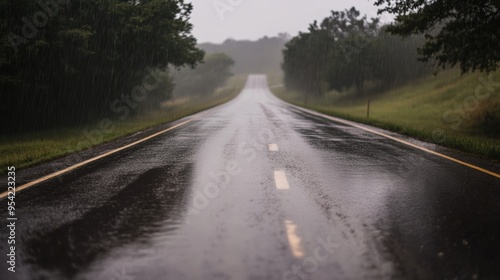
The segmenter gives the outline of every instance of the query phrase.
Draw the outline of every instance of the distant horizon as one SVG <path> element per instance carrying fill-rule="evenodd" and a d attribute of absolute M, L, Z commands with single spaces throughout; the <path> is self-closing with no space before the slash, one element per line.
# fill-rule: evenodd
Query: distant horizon
<path fill-rule="evenodd" d="M 259 38 L 253 39 L 242 39 L 228 38 L 220 42 L 197 42 L 197 45 L 206 44 L 210 44 L 219 45 L 224 43 L 229 40 L 241 42 L 247 41 L 250 42 L 255 42 L 260 40 L 266 37 L 269 38 L 277 38 L 279 34 L 275 34 L 277 35 L 271 36 L 265 35 Z"/>
<path fill-rule="evenodd" d="M 332 10 L 342 10 L 349 9 L 353 6 L 369 18 L 374 17 L 380 17 L 383 24 L 392 21 L 393 17 L 385 14 L 377 15 L 378 8 L 374 4 L 375 0 L 356 0 L 350 1 L 346 0 L 332 1 L 321 0 L 305 1 L 295 1 L 291 3 L 286 0 L 275 0 L 271 2 L 264 0 L 255 0 L 251 1 L 243 0 L 213 0 L 209 1 L 203 0 L 187 0 L 194 5 L 190 21 L 193 25 L 193 33 L 199 44 L 209 43 L 220 44 L 229 39 L 240 41 L 255 41 L 264 37 L 276 37 L 280 33 L 287 33 L 294 38 L 300 31 L 305 32 L 311 23 L 322 20 L 330 15 Z M 283 7 L 286 7 L 286 12 L 283 12 Z"/>

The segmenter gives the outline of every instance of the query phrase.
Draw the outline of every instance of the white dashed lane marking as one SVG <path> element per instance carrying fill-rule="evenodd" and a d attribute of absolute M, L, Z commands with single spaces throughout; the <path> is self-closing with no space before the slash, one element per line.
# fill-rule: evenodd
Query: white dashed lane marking
<path fill-rule="evenodd" d="M 284 171 L 278 170 L 280 171 L 274 171 L 274 176 L 276 187 L 279 190 L 286 190 L 290 189 L 290 188 L 286 175 Z"/>
<path fill-rule="evenodd" d="M 269 150 L 275 152 L 279 150 L 278 146 L 276 145 L 278 144 L 269 144 L 268 147 L 269 145 Z"/>

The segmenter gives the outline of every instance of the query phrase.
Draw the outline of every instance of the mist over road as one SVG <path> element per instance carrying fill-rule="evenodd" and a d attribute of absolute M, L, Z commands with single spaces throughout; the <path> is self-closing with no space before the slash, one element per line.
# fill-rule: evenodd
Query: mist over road
<path fill-rule="evenodd" d="M 349 125 L 308 113 L 281 101 L 270 93 L 265 76 L 254 75 L 249 77 L 244 91 L 232 101 L 201 114 L 194 120 L 169 132 L 84 166 L 61 177 L 44 182 L 17 194 L 17 273 L 0 270 L 0 279 L 351 279 L 441 279 L 466 278 L 491 279 L 500 274 L 500 180 L 487 174 Z M 0 252 L 7 252 L 6 242 L 1 242 Z"/>

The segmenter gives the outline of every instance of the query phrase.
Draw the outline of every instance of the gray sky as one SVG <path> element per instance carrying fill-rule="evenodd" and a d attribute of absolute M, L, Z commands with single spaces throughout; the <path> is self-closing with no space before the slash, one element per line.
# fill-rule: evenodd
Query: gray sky
<path fill-rule="evenodd" d="M 249 39 L 254 40 L 266 36 L 274 36 L 281 32 L 287 32 L 293 36 L 300 31 L 306 31 L 310 23 L 315 20 L 319 21 L 330 15 L 330 10 L 343 10 L 355 6 L 362 14 L 366 14 L 370 17 L 376 16 L 377 8 L 373 4 L 376 0 L 269 0 L 187 0 L 193 4 L 194 8 L 191 21 L 194 25 L 193 32 L 199 43 L 208 42 L 220 43 L 228 38 L 239 39 Z M 382 15 L 382 22 L 390 22 L 390 17 Z"/>

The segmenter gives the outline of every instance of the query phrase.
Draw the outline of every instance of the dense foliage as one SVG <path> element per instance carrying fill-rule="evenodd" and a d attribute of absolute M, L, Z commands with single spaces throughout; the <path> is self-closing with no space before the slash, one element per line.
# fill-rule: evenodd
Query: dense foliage
<path fill-rule="evenodd" d="M 393 34 L 407 36 L 414 34 L 425 34 L 425 44 L 419 49 L 420 57 L 423 61 L 434 60 L 440 67 L 452 66 L 459 64 L 463 72 L 478 70 L 490 72 L 497 69 L 500 58 L 500 0 L 476 0 L 472 1 L 456 0 L 377 0 L 376 5 L 381 6 L 380 13 L 388 12 L 396 15 L 396 23 L 387 29 Z"/>
<path fill-rule="evenodd" d="M 398 83 L 403 83 L 429 72 L 429 68 L 417 60 L 416 46 L 423 41 L 423 38 L 414 36 L 403 40 L 386 32 L 386 27 L 381 27 L 377 18 L 369 19 L 362 15 L 354 8 L 344 11 L 334 11 L 319 24 L 315 22 L 309 26 L 309 32 L 302 32 L 287 43 L 283 52 L 284 60 L 282 67 L 285 75 L 285 86 L 309 95 L 318 96 L 329 90 L 336 90 L 340 91 L 354 88 L 357 94 L 362 95 L 367 87 L 372 90 L 378 90 L 386 88 Z"/>
<path fill-rule="evenodd" d="M 172 82 L 162 71 L 170 65 L 180 66 L 187 65 L 194 66 L 203 59 L 203 52 L 196 47 L 196 40 L 191 34 L 192 25 L 188 21 L 193 6 L 183 0 L 143 0 L 139 1 L 119 0 L 47 0 L 39 1 L 17 0 L 0 0 L 0 87 L 3 102 L 0 106 L 1 118 L 13 122 L 2 122 L 2 131 L 18 128 L 33 130 L 59 125 L 83 123 L 101 116 L 119 113 L 121 107 L 128 106 L 132 109 L 147 104 L 151 106 L 168 97 Z"/>

